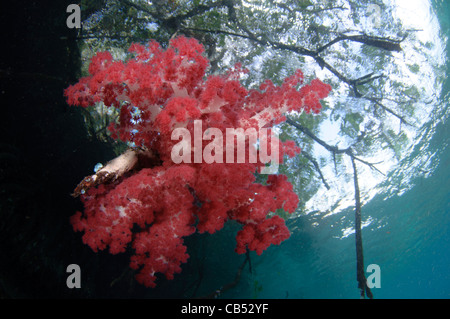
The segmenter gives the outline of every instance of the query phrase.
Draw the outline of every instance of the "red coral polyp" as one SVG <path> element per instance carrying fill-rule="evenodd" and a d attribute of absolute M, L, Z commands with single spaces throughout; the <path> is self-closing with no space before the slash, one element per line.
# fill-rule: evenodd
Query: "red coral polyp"
<path fill-rule="evenodd" d="M 245 162 L 225 163 L 225 153 L 218 163 L 194 162 L 176 164 L 171 157 L 172 148 L 176 142 L 171 137 L 175 128 L 185 128 L 193 137 L 196 129 L 194 121 L 202 121 L 200 133 L 203 137 L 210 128 L 226 137 L 226 128 L 243 129 L 265 129 L 285 120 L 284 113 L 292 111 L 318 112 L 321 108 L 319 100 L 327 96 L 332 87 L 316 79 L 298 89 L 305 79 L 300 69 L 277 87 L 268 79 L 257 89 L 247 90 L 238 80 L 241 74 L 247 72 L 239 65 L 225 74 L 206 77 L 208 61 L 202 54 L 205 48 L 194 39 L 176 37 L 165 51 L 155 40 L 146 45 L 133 44 L 129 50 L 133 57 L 126 62 L 114 61 L 109 52 L 100 52 L 93 57 L 89 69 L 90 74 L 64 91 L 68 104 L 85 107 L 100 101 L 119 110 L 119 121 L 109 126 L 113 138 L 129 142 L 157 154 L 159 161 L 132 170 L 109 183 L 88 190 L 81 195 L 85 212 L 78 212 L 70 219 L 75 231 L 83 232 L 83 242 L 96 251 L 108 249 L 113 255 L 130 249 L 134 252 L 129 266 L 137 271 L 136 280 L 148 287 L 154 287 L 157 273 L 164 274 L 168 280 L 181 271 L 181 265 L 189 259 L 183 239 L 196 231 L 212 233 L 222 229 L 227 220 L 234 220 L 244 225 L 237 235 L 236 252 L 241 254 L 249 250 L 260 254 L 271 245 L 278 245 L 290 236 L 283 219 L 277 215 L 267 218 L 268 214 L 281 209 L 293 214 L 298 204 L 298 198 L 285 175 L 270 175 L 264 184 L 256 183 L 255 172 L 266 162 L 249 160 L 250 151 L 258 153 L 262 151 L 246 139 Z M 284 155 L 295 156 L 301 151 L 292 140 L 281 143 L 277 161 L 282 162 Z M 209 141 L 201 140 L 198 145 L 191 145 L 188 155 L 203 154 Z M 267 137 L 274 143 L 279 139 Z"/>

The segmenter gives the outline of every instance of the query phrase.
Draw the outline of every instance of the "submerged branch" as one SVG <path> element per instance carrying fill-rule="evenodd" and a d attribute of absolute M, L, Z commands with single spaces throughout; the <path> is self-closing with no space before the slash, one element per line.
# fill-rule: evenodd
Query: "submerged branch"
<path fill-rule="evenodd" d="M 326 149 L 334 154 L 338 154 L 347 153 L 345 152 L 349 149 L 340 149 L 335 146 L 332 146 L 328 144 L 319 138 L 307 128 L 297 122 L 292 120 L 290 117 L 286 117 L 286 123 L 287 123 L 293 126 L 315 141 Z"/>
<path fill-rule="evenodd" d="M 344 149 L 340 149 L 334 146 L 328 144 L 316 136 L 307 128 L 289 118 L 285 121 L 296 128 L 331 152 L 334 159 L 337 153 L 338 154 L 344 153 L 350 157 L 352 163 L 355 194 L 355 233 L 356 255 L 357 262 L 356 264 L 358 287 L 360 290 L 361 298 L 365 298 L 366 296 L 371 299 L 373 298 L 372 292 L 368 286 L 365 275 L 363 253 L 361 223 L 361 203 L 356 164 L 357 160 L 382 174 L 374 165 L 355 156 L 351 147 Z M 319 170 L 323 183 L 324 180 L 322 175 Z M 309 154 L 303 154 L 308 158 Z"/>
<path fill-rule="evenodd" d="M 366 293 L 368 298 L 372 299 L 373 297 L 372 293 L 370 289 L 367 285 L 367 281 L 365 275 L 362 240 L 361 223 L 361 208 L 360 191 L 359 189 L 357 172 L 355 160 L 356 159 L 352 158 L 353 174 L 354 178 L 355 198 L 355 233 L 356 255 L 356 271 L 357 275 L 358 287 L 360 290 L 360 294 L 361 298 L 364 298 Z"/>
<path fill-rule="evenodd" d="M 329 191 L 330 187 L 326 181 L 323 175 L 319 165 L 317 161 L 309 154 L 303 151 L 300 153 L 306 158 L 313 164 L 321 179 L 324 185 Z"/>
<path fill-rule="evenodd" d="M 376 79 L 384 77 L 385 76 L 381 74 L 379 75 L 373 76 L 374 72 L 371 73 L 366 75 L 359 78 L 353 81 L 357 85 L 362 85 L 373 81 Z"/>
<path fill-rule="evenodd" d="M 380 170 L 375 167 L 375 165 L 380 163 L 371 163 L 361 159 L 353 154 L 352 148 L 350 147 L 343 149 L 341 149 L 335 146 L 330 145 L 316 136 L 316 135 L 307 128 L 297 122 L 292 120 L 291 118 L 287 117 L 285 122 L 293 126 L 309 137 L 329 151 L 335 156 L 337 154 L 345 154 L 352 158 L 352 160 L 356 160 L 368 166 L 372 169 L 375 170 L 381 174 L 384 175 Z"/>
<path fill-rule="evenodd" d="M 341 35 L 336 38 L 328 43 L 318 48 L 315 52 L 319 53 L 338 42 L 346 40 L 357 42 L 389 51 L 393 51 L 398 52 L 402 51 L 400 44 L 401 41 L 388 38 L 372 36 L 363 34 L 361 35 L 352 35 L 354 36 Z"/>
<path fill-rule="evenodd" d="M 120 0 L 118 1 L 127 6 L 132 7 L 137 10 L 149 15 L 156 21 L 164 28 L 177 30 L 181 26 L 184 21 L 188 19 L 196 16 L 201 15 L 215 8 L 221 7 L 226 5 L 227 0 L 220 0 L 216 2 L 211 3 L 207 5 L 198 4 L 188 11 L 184 13 L 174 16 L 169 16 L 165 17 L 159 12 L 158 7 L 159 6 L 165 7 L 163 2 L 158 5 L 153 4 L 151 7 L 150 5 L 146 6 L 137 4 L 129 0 Z M 156 8 L 156 10 L 152 10 L 149 8 Z"/>
<path fill-rule="evenodd" d="M 389 113 L 393 115 L 399 119 L 401 124 L 403 123 L 407 125 L 415 127 L 413 126 L 415 125 L 410 124 L 404 117 L 398 114 L 380 102 L 381 99 L 380 98 L 370 97 L 363 97 L 366 99 L 372 102 L 376 105 L 380 107 Z"/>
<path fill-rule="evenodd" d="M 215 299 L 217 298 L 224 292 L 235 287 L 240 281 L 243 270 L 248 261 L 249 265 L 249 269 L 251 273 L 252 272 L 250 256 L 249 250 L 247 249 L 246 253 L 246 257 L 244 261 L 239 268 L 233 281 L 229 283 L 209 294 L 203 297 L 200 298 L 203 299 Z"/>

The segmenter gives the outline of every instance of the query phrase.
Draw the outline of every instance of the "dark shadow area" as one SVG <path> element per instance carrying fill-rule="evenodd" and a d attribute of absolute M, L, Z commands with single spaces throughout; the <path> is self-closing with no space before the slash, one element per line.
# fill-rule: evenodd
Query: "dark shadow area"
<path fill-rule="evenodd" d="M 70 197 L 72 190 L 82 177 L 90 173 L 97 162 L 106 161 L 114 156 L 111 146 L 88 136 L 80 110 L 66 105 L 62 91 L 70 84 L 75 82 L 79 76 L 80 56 L 75 37 L 77 30 L 66 27 L 66 9 L 70 1 L 54 1 L 49 4 L 44 1 L 9 1 L 2 4 L 0 11 L 4 45 L 2 49 L 3 57 L 0 61 L 0 90 L 2 114 L 0 118 L 0 219 L 0 298 L 34 298 L 109 297 L 106 289 L 112 280 L 128 267 L 128 259 L 94 254 L 81 240 L 81 236 L 73 232 L 68 218 L 81 208 L 81 202 Z M 66 266 L 77 262 L 84 271 L 82 279 L 83 289 L 68 289 L 66 285 Z"/>

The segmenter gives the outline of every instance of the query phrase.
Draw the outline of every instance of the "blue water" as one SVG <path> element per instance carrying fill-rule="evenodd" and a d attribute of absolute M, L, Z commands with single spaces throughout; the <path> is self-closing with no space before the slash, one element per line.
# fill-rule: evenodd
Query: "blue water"
<path fill-rule="evenodd" d="M 450 81 L 446 79 L 443 86 L 438 113 L 434 114 L 434 120 L 421 128 L 430 138 L 423 139 L 408 158 L 403 159 L 398 171 L 392 173 L 398 176 L 425 150 L 431 155 L 431 171 L 412 177 L 408 182 L 411 186 L 407 192 L 396 193 L 396 185 L 390 185 L 385 193 L 376 196 L 362 208 L 363 221 L 372 221 L 362 229 L 365 265 L 379 264 L 381 287 L 371 289 L 375 298 L 450 298 L 450 128 L 449 112 L 450 90 Z M 354 226 L 354 209 L 350 208 L 342 212 L 325 218 L 323 214 L 311 214 L 288 221 L 288 225 L 292 232 L 291 238 L 279 246 L 271 247 L 261 256 L 251 255 L 252 273 L 245 271 L 238 286 L 220 296 L 227 298 L 359 298 L 356 276 L 355 237 L 352 233 L 344 237 L 343 230 Z M 206 247 L 211 257 L 206 260 L 205 275 L 212 287 L 218 287 L 233 279 L 244 256 L 233 255 L 233 243 L 233 225 L 216 235 L 224 237 L 215 238 L 214 243 Z M 432 4 L 437 10 L 443 34 L 450 36 L 450 6 L 443 1 L 436 1 Z M 447 47 L 447 55 L 450 61 L 450 48 Z M 450 74 L 450 68 L 448 64 L 446 74 Z"/>
<path fill-rule="evenodd" d="M 372 288 L 375 298 L 450 298 L 450 253 L 450 151 L 448 147 L 450 140 L 450 120 L 438 126 L 430 146 L 438 151 L 439 164 L 433 174 L 427 178 L 420 177 L 414 180 L 415 186 L 409 191 L 400 196 L 395 196 L 385 200 L 383 196 L 377 196 L 369 203 L 363 207 L 363 216 L 370 216 L 376 220 L 363 230 L 364 257 L 366 266 L 373 263 L 379 265 L 381 270 L 381 288 Z M 283 278 L 279 278 L 286 283 L 279 286 L 274 282 L 270 285 L 271 291 L 260 295 L 272 299 L 274 291 L 279 291 L 278 296 L 282 296 L 284 290 L 289 290 L 289 298 L 358 298 L 358 291 L 356 285 L 355 239 L 353 235 L 340 239 L 342 225 L 353 223 L 353 210 L 346 211 L 321 221 L 319 228 L 306 227 L 311 224 L 311 217 L 301 218 L 290 225 L 291 229 L 296 224 L 302 230 L 296 231 L 276 259 L 286 266 Z M 264 265 L 265 273 L 270 275 L 270 267 Z"/>
<path fill-rule="evenodd" d="M 376 197 L 363 207 L 363 221 L 370 217 L 373 221 L 368 226 L 363 228 L 363 240 L 365 265 L 376 264 L 380 266 L 381 274 L 380 279 L 381 287 L 372 289 L 375 298 L 450 298 L 450 290 L 450 186 L 450 120 L 438 124 L 428 149 L 435 154 L 436 170 L 426 177 L 418 177 L 410 181 L 414 187 L 400 196 L 389 196 L 382 194 Z M 252 273 L 246 273 L 237 287 L 221 296 L 227 298 L 359 298 L 356 276 L 355 240 L 354 233 L 342 239 L 342 228 L 353 227 L 354 209 L 347 210 L 325 218 L 321 215 L 308 215 L 292 220 L 288 224 L 292 232 L 292 237 L 280 246 L 271 247 L 261 256 L 252 255 Z M 220 248 L 215 245 L 212 254 L 215 258 L 222 252 L 228 261 L 226 269 L 222 269 L 220 260 L 209 264 L 211 274 L 219 274 L 216 285 L 225 284 L 227 278 L 232 279 L 235 274 L 230 269 L 230 264 L 235 264 L 237 268 L 243 259 L 231 255 L 232 247 L 225 244 Z M 234 241 L 222 233 L 224 243 Z M 319 226 L 312 226 L 314 222 L 320 220 Z M 448 102 L 449 95 L 442 97 Z"/>

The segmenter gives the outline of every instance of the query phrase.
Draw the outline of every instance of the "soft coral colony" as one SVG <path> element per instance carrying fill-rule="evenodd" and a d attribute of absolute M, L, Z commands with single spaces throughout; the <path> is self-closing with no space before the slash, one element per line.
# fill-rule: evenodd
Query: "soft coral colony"
<path fill-rule="evenodd" d="M 156 273 L 163 273 L 169 280 L 181 271 L 180 265 L 189 258 L 183 239 L 196 231 L 213 233 L 222 228 L 227 220 L 234 220 L 244 225 L 237 235 L 236 252 L 242 254 L 248 249 L 260 254 L 271 244 L 277 245 L 291 236 L 282 217 L 269 213 L 281 208 L 290 213 L 294 212 L 298 204 L 298 198 L 285 175 L 269 175 L 265 184 L 255 183 L 255 173 L 264 163 L 185 163 L 175 164 L 171 158 L 171 150 L 177 142 L 171 139 L 171 132 L 178 127 L 183 127 L 192 132 L 194 120 L 202 120 L 204 132 L 209 127 L 218 128 L 225 133 L 225 128 L 268 128 L 285 120 L 283 113 L 291 111 L 320 112 L 319 100 L 327 96 L 332 87 L 316 79 L 297 89 L 304 81 L 300 71 L 285 79 L 281 86 L 276 86 L 268 79 L 257 89 L 246 90 L 239 82 L 240 73 L 245 72 L 239 65 L 225 74 L 205 77 L 208 61 L 202 54 L 205 49 L 194 39 L 179 37 L 171 40 L 168 48 L 164 49 L 154 40 L 147 45 L 133 44 L 128 50 L 135 55 L 128 62 L 114 61 L 108 52 L 97 53 L 90 63 L 88 76 L 66 89 L 65 93 L 69 104 L 87 107 L 101 101 L 107 106 L 119 109 L 119 121 L 110 125 L 113 138 L 138 145 L 112 161 L 96 174 L 88 177 L 76 188 L 75 195 L 81 195 L 85 213 L 77 212 L 71 219 L 74 230 L 84 232 L 82 241 L 95 251 L 107 249 L 114 255 L 132 249 L 130 267 L 137 270 L 136 280 L 149 287 L 155 287 Z M 280 145 L 280 162 L 285 154 L 293 156 L 301 151 L 292 141 L 286 141 Z M 256 146 L 247 142 L 248 149 Z"/>

